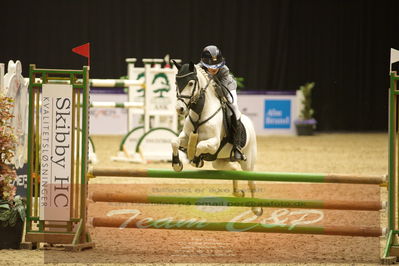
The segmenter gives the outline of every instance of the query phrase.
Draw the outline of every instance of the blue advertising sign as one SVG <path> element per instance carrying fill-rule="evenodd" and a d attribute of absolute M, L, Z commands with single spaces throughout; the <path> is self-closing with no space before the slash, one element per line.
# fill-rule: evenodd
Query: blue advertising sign
<path fill-rule="evenodd" d="M 266 99 L 264 102 L 264 128 L 269 129 L 287 129 L 291 128 L 291 100 L 282 100 Z"/>

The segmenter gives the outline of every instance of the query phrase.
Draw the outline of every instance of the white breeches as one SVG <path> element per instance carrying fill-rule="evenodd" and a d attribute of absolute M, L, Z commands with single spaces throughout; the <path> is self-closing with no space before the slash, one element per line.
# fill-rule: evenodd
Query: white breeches
<path fill-rule="evenodd" d="M 237 119 L 240 119 L 241 115 L 241 112 L 239 110 L 238 105 L 237 90 L 230 90 L 230 93 L 228 93 L 228 98 L 229 102 L 232 102 L 233 111 Z M 232 96 L 232 100 L 231 98 Z"/>

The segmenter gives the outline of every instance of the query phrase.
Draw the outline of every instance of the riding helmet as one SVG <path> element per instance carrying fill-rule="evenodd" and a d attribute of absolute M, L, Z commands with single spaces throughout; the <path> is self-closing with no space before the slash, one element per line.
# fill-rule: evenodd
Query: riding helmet
<path fill-rule="evenodd" d="M 225 63 L 225 59 L 224 59 L 220 50 L 217 46 L 213 45 L 209 45 L 204 48 L 201 54 L 201 62 L 200 62 L 204 67 L 209 68 L 215 69 L 223 67 Z"/>

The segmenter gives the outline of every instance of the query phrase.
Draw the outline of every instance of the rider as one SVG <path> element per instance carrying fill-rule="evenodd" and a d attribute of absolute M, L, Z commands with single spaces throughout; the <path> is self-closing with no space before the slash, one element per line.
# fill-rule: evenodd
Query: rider
<path fill-rule="evenodd" d="M 226 103 L 233 114 L 232 124 L 233 142 L 233 149 L 230 155 L 230 161 L 234 161 L 245 160 L 245 156 L 241 153 L 240 146 L 241 126 L 239 126 L 240 112 L 238 108 L 237 101 L 237 91 L 236 93 L 237 84 L 234 78 L 230 73 L 229 68 L 225 65 L 225 61 L 220 50 L 217 46 L 213 45 L 209 45 L 204 48 L 201 55 L 201 59 L 200 64 L 205 71 L 214 78 L 215 83 L 220 87 L 224 94 L 227 99 Z"/>

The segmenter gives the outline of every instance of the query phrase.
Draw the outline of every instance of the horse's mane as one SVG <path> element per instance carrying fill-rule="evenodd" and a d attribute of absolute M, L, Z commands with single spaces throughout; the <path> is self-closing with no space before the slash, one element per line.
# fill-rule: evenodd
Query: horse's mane
<path fill-rule="evenodd" d="M 204 69 L 198 64 L 195 65 L 195 66 L 197 70 L 197 72 L 201 73 L 203 76 L 206 76 L 206 73 Z"/>
<path fill-rule="evenodd" d="M 208 74 L 206 72 L 199 64 L 196 64 L 195 67 L 197 71 L 198 74 L 202 76 L 202 77 L 205 81 L 205 84 L 203 84 L 204 87 L 209 80 Z M 215 80 L 212 80 L 208 87 L 210 87 L 214 90 L 216 85 L 214 81 Z"/>

